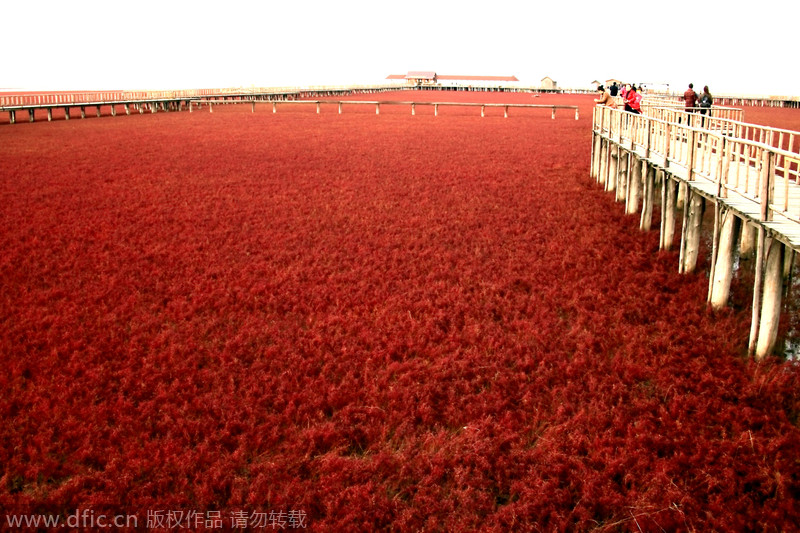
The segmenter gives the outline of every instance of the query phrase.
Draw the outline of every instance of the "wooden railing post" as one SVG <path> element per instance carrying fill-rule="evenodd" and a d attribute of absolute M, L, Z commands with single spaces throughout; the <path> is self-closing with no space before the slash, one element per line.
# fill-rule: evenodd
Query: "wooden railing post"
<path fill-rule="evenodd" d="M 774 164 L 775 153 L 770 150 L 763 150 L 761 159 L 760 182 L 760 189 L 759 196 L 761 211 L 761 220 L 766 221 L 771 220 L 771 210 L 770 208 L 771 200 L 774 195 L 774 183 L 775 179 Z"/>
<path fill-rule="evenodd" d="M 693 181 L 694 163 L 695 159 L 696 145 L 696 132 L 694 129 L 690 129 L 687 135 L 688 151 L 687 158 L 688 156 L 688 166 L 687 181 Z"/>

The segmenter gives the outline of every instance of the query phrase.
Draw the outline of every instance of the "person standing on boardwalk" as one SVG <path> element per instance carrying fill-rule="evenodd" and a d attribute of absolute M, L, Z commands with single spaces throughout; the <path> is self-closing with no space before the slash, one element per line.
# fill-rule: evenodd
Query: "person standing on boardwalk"
<path fill-rule="evenodd" d="M 701 125 L 704 126 L 705 124 L 705 117 L 707 111 L 710 118 L 711 114 L 711 108 L 713 103 L 713 99 L 710 93 L 707 85 L 703 88 L 703 92 L 699 98 L 700 112 L 703 116 L 701 120 Z"/>
<path fill-rule="evenodd" d="M 690 113 L 694 112 L 694 108 L 697 106 L 698 97 L 696 93 L 693 89 L 693 85 L 691 82 L 684 94 L 685 110 Z"/>
<path fill-rule="evenodd" d="M 620 91 L 620 96 L 624 105 L 624 110 L 629 111 L 631 110 L 628 103 L 628 94 L 631 89 L 631 84 L 625 84 Z"/>
<path fill-rule="evenodd" d="M 611 96 L 608 91 L 606 91 L 603 85 L 599 85 L 597 90 L 601 93 L 600 99 L 594 99 L 596 105 L 603 105 L 607 106 L 611 108 L 616 108 L 616 104 Z"/>
<path fill-rule="evenodd" d="M 703 88 L 703 92 L 699 98 L 700 113 L 705 115 L 707 110 L 711 108 L 713 103 L 713 99 L 710 93 L 707 85 Z"/>
<path fill-rule="evenodd" d="M 641 102 L 643 97 L 637 90 L 636 86 L 632 85 L 626 94 L 625 99 L 625 110 L 637 114 L 641 114 Z"/>

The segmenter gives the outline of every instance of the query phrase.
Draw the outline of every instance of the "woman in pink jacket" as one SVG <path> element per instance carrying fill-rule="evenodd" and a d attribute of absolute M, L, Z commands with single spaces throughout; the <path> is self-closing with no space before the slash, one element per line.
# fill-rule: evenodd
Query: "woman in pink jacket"
<path fill-rule="evenodd" d="M 627 93 L 625 98 L 626 110 L 636 114 L 641 114 L 641 106 L 642 96 L 637 90 L 635 86 L 631 86 L 630 90 Z"/>

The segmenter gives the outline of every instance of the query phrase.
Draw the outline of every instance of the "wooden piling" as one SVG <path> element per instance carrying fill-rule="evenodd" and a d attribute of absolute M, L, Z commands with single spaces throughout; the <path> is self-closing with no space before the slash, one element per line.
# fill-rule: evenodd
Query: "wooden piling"
<path fill-rule="evenodd" d="M 713 309 L 723 309 L 728 303 L 735 262 L 737 238 L 741 224 L 741 219 L 735 215 L 731 208 L 719 213 L 720 224 L 712 270 L 710 274 L 710 287 L 708 300 Z"/>
<path fill-rule="evenodd" d="M 762 298 L 763 300 L 755 355 L 757 359 L 762 359 L 773 352 L 777 339 L 783 291 L 783 267 L 785 251 L 785 246 L 776 239 L 770 239 L 764 272 L 764 286 Z"/>
<path fill-rule="evenodd" d="M 638 212 L 642 178 L 642 172 L 643 164 L 646 168 L 646 162 L 637 158 L 636 156 L 631 155 L 631 160 L 632 166 L 626 199 L 626 214 L 634 214 Z"/>
<path fill-rule="evenodd" d="M 755 353 L 759 330 L 762 299 L 762 286 L 764 274 L 764 252 L 766 236 L 766 229 L 759 225 L 754 268 L 755 272 L 751 321 L 751 327 L 748 348 L 749 356 Z"/>
<path fill-rule="evenodd" d="M 610 155 L 610 144 L 608 140 L 602 139 L 602 136 L 600 139 L 600 149 L 598 173 L 598 183 L 604 186 L 604 190 L 607 179 Z"/>
<path fill-rule="evenodd" d="M 618 147 L 618 171 L 616 177 L 617 184 L 615 194 L 615 199 L 618 203 L 626 199 L 627 184 L 629 179 L 629 163 L 631 156 L 630 152 L 621 148 L 623 147 Z"/>
<path fill-rule="evenodd" d="M 610 192 L 616 190 L 618 178 L 618 165 L 620 149 L 618 145 L 613 142 L 609 142 L 610 147 L 609 149 L 609 153 L 608 176 L 605 184 L 606 190 Z"/>
<path fill-rule="evenodd" d="M 643 202 L 639 228 L 643 231 L 650 231 L 652 223 L 652 215 L 655 198 L 655 179 L 656 169 L 643 160 L 644 175 L 645 175 L 644 181 Z"/>
<path fill-rule="evenodd" d="M 663 181 L 662 194 L 661 225 L 659 250 L 671 250 L 674 239 L 675 225 L 676 201 L 676 193 L 677 185 L 665 172 Z"/>
<path fill-rule="evenodd" d="M 749 258 L 753 256 L 756 246 L 757 235 L 755 226 L 752 224 L 745 221 L 742 225 L 741 231 L 740 248 L 740 256 Z"/>
<path fill-rule="evenodd" d="M 600 161 L 600 157 L 602 142 L 602 138 L 600 134 L 594 132 L 593 137 L 592 145 L 591 164 L 591 177 L 598 181 L 599 173 Z"/>
<path fill-rule="evenodd" d="M 704 207 L 704 199 L 700 194 L 687 190 L 689 197 L 684 208 L 684 225 L 682 229 L 681 258 L 679 270 L 682 273 L 689 273 L 695 270 L 699 253 L 701 229 Z"/>

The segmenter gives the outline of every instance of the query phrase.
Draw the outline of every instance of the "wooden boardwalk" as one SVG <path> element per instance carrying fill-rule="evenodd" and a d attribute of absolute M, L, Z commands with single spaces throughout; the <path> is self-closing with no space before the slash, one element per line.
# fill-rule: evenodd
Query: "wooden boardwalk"
<path fill-rule="evenodd" d="M 796 251 L 800 250 L 800 154 L 779 148 L 763 142 L 736 137 L 732 130 L 713 123 L 710 127 L 692 126 L 641 115 L 635 115 L 608 108 L 596 108 L 592 126 L 595 136 L 605 140 L 669 175 L 705 197 L 735 210 L 742 218 L 765 227 L 774 236 Z M 792 143 L 792 148 L 800 149 L 800 143 Z"/>
<path fill-rule="evenodd" d="M 667 250 L 672 246 L 678 207 L 677 197 L 683 191 L 683 211 L 680 243 L 679 272 L 692 272 L 697 264 L 704 204 L 711 201 L 715 208 L 708 300 L 715 309 L 727 305 L 737 248 L 748 251 L 755 240 L 753 303 L 749 352 L 760 359 L 775 350 L 782 299 L 800 244 L 800 133 L 757 126 L 729 119 L 713 119 L 673 110 L 666 114 L 652 107 L 645 116 L 603 106 L 594 109 L 591 173 L 608 191 L 615 191 L 617 200 L 625 201 L 627 214 L 637 213 L 641 202 L 641 229 L 650 230 L 657 181 L 661 184 L 660 247 Z"/>

